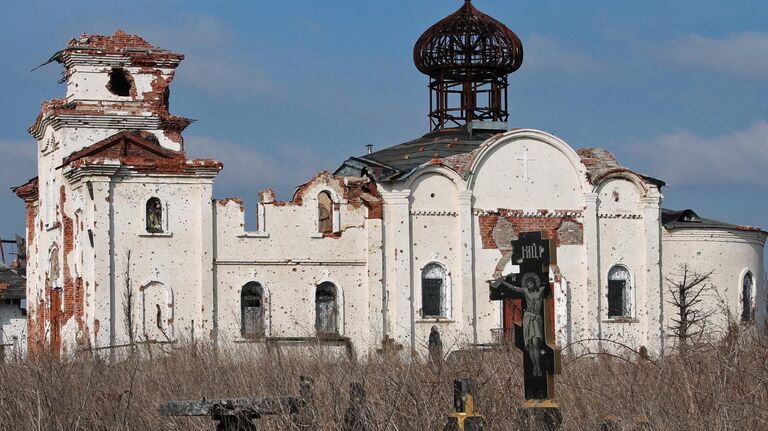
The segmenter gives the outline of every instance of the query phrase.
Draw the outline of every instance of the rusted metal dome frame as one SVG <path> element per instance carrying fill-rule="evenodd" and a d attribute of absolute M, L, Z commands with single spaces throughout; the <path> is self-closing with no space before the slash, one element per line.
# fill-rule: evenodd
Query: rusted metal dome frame
<path fill-rule="evenodd" d="M 517 70 L 523 62 L 523 49 L 521 41 L 514 32 L 500 22 L 476 9 L 469 0 L 465 0 L 465 4 L 455 12 L 429 28 L 417 41 L 414 47 L 414 62 L 419 71 L 430 76 L 430 125 L 432 131 L 468 124 L 473 120 L 492 121 L 508 121 L 507 75 Z"/>

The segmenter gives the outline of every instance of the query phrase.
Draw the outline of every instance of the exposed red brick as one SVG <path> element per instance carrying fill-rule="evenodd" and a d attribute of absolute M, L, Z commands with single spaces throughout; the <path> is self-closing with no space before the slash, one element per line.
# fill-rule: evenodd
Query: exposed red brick
<path fill-rule="evenodd" d="M 442 159 L 442 165 L 449 167 L 455 171 L 461 176 L 464 177 L 466 174 L 470 166 L 480 151 L 480 149 L 476 149 L 471 152 L 453 155 Z"/>
<path fill-rule="evenodd" d="M 493 232 L 500 217 L 504 218 L 514 226 L 514 232 L 516 236 L 522 232 L 545 231 L 549 238 L 555 239 L 558 246 L 562 244 L 580 244 L 584 242 L 580 237 L 580 231 L 576 226 L 580 227 L 581 225 L 574 217 L 527 217 L 521 215 L 522 211 L 518 210 L 500 209 L 497 213 L 483 215 L 479 216 L 480 231 L 482 243 L 484 249 L 500 249 L 494 238 Z M 557 233 L 561 226 L 566 221 L 574 224 L 562 237 Z"/>
<path fill-rule="evenodd" d="M 223 207 L 228 205 L 231 202 L 238 204 L 241 212 L 245 212 L 245 206 L 243 200 L 239 198 L 235 198 L 231 197 L 230 198 L 226 198 L 218 200 L 218 204 Z"/>
<path fill-rule="evenodd" d="M 266 189 L 259 192 L 259 202 L 262 203 L 273 203 L 275 200 L 275 193 L 273 189 L 269 188 Z"/>
<path fill-rule="evenodd" d="M 737 225 L 736 228 L 737 230 L 748 231 L 762 232 L 762 229 L 759 227 L 744 225 Z"/>
<path fill-rule="evenodd" d="M 177 152 L 162 147 L 157 139 L 152 133 L 144 131 L 123 131 L 109 137 L 73 153 L 64 159 L 62 166 L 66 165 L 87 157 L 89 158 L 130 159 L 148 160 L 169 159 L 182 160 L 185 158 L 183 152 Z"/>

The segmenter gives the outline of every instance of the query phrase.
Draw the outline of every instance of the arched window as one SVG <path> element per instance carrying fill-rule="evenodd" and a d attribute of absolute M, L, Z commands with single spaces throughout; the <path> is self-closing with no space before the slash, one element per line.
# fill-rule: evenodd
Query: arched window
<path fill-rule="evenodd" d="M 746 272 L 742 281 L 742 296 L 741 294 L 742 303 L 741 322 L 750 322 L 754 320 L 754 280 L 751 272 Z"/>
<path fill-rule="evenodd" d="M 330 193 L 325 191 L 318 194 L 318 231 L 321 233 L 333 233 L 333 202 Z"/>
<path fill-rule="evenodd" d="M 265 317 L 264 296 L 262 286 L 256 282 L 248 282 L 243 287 L 241 291 L 241 332 L 244 337 L 259 337 L 264 335 L 265 331 L 265 327 L 264 323 Z"/>
<path fill-rule="evenodd" d="M 162 220 L 162 204 L 159 198 L 153 197 L 146 202 L 146 231 L 149 233 L 163 233 Z"/>
<path fill-rule="evenodd" d="M 422 283 L 422 317 L 446 317 L 447 313 L 446 299 L 447 279 L 447 273 L 445 269 L 442 265 L 435 263 L 431 263 L 424 267 L 421 279 Z"/>
<path fill-rule="evenodd" d="M 608 317 L 630 317 L 632 312 L 631 307 L 631 288 L 632 290 L 630 272 L 626 267 L 619 265 L 615 265 L 610 270 L 608 274 Z"/>
<path fill-rule="evenodd" d="M 324 282 L 316 287 L 316 330 L 318 334 L 338 334 L 337 317 L 338 312 L 337 297 L 337 290 L 335 284 L 328 282 Z"/>

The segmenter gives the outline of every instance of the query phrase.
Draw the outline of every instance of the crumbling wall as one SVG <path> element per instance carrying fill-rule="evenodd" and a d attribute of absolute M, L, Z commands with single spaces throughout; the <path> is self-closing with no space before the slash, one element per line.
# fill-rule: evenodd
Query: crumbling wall
<path fill-rule="evenodd" d="M 585 197 L 592 190 L 577 154 L 563 142 L 549 135 L 533 131 L 518 131 L 497 139 L 480 151 L 469 175 L 473 196 L 473 214 L 475 286 L 477 293 L 478 334 L 483 343 L 493 341 L 492 330 L 502 327 L 502 302 L 488 300 L 488 280 L 501 274 L 509 259 L 510 243 L 520 232 L 544 230 L 557 246 L 557 266 L 553 275 L 555 283 L 555 331 L 561 344 L 574 338 L 576 328 L 591 328 L 597 315 L 589 310 L 591 288 L 588 283 L 588 271 L 595 271 L 587 265 L 588 248 L 597 246 L 588 235 Z"/>
<path fill-rule="evenodd" d="M 290 202 L 276 201 L 271 190 L 262 191 L 257 214 L 244 214 L 244 204 L 238 199 L 223 199 L 215 202 L 216 238 L 215 276 L 216 280 L 216 313 L 218 321 L 218 336 L 220 341 L 243 341 L 240 331 L 240 291 L 247 282 L 258 282 L 265 291 L 267 337 L 315 337 L 315 289 L 321 282 L 332 282 L 337 289 L 339 335 L 350 337 L 358 348 L 365 350 L 370 338 L 369 311 L 369 290 L 372 280 L 378 272 L 370 267 L 381 262 L 370 262 L 368 249 L 371 236 L 375 237 L 380 226 L 381 205 L 375 185 L 362 178 L 340 178 L 323 171 L 298 189 Z M 333 232 L 323 233 L 318 230 L 318 194 L 325 191 L 332 196 L 335 221 Z M 258 231 L 245 232 L 245 216 L 259 218 Z"/>

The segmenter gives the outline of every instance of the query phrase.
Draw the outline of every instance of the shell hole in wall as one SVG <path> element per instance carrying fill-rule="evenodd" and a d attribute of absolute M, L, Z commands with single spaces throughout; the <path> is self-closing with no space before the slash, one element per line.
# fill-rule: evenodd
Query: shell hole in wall
<path fill-rule="evenodd" d="M 432 198 L 436 197 L 435 196 L 435 193 L 431 193 L 430 196 Z"/>
<path fill-rule="evenodd" d="M 128 72 L 121 68 L 113 68 L 110 73 L 110 78 L 108 87 L 109 91 L 118 96 L 129 96 L 132 85 L 130 81 Z"/>

